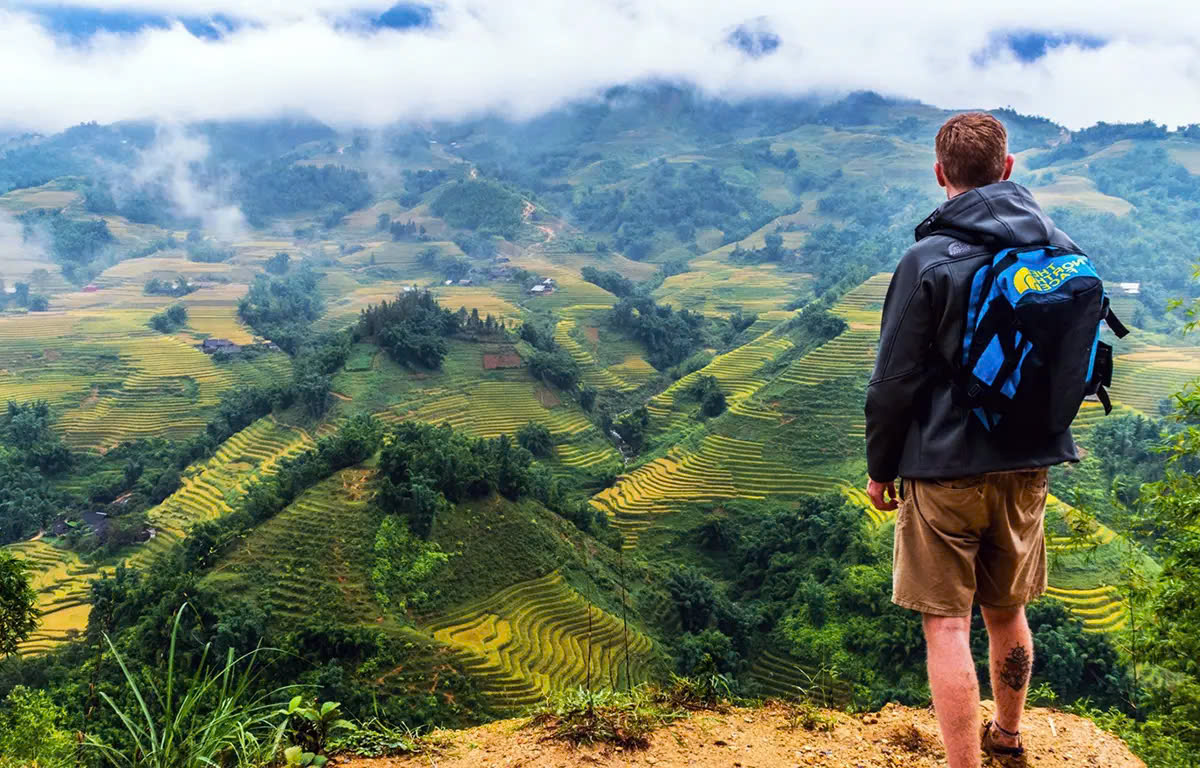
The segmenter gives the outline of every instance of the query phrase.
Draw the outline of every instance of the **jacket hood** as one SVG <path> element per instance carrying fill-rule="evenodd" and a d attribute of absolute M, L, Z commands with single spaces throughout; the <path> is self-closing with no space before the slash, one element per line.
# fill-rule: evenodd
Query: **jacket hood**
<path fill-rule="evenodd" d="M 999 248 L 1049 243 L 1055 230 L 1054 225 L 1037 204 L 1028 189 L 1011 181 L 1004 181 L 973 189 L 946 201 L 916 227 L 915 236 L 917 241 L 934 234 L 944 234 L 969 243 Z"/>

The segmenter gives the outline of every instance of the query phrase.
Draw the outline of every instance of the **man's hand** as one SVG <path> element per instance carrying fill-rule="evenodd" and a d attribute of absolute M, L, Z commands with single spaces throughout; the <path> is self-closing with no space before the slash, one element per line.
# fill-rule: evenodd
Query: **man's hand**
<path fill-rule="evenodd" d="M 866 491 L 875 509 L 882 511 L 890 511 L 898 508 L 898 498 L 894 482 L 880 483 L 870 478 Z"/>

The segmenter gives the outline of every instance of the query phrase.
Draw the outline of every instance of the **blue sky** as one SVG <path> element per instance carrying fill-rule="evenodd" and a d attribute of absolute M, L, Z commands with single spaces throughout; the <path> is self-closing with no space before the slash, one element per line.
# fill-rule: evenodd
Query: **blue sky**
<path fill-rule="evenodd" d="M 922 2 L 753 0 L 716 4 L 694 0 L 431 0 L 426 4 L 363 0 L 350 4 L 324 0 L 77 0 L 73 5 L 16 1 L 0 5 L 0 70 L 20 75 L 0 78 L 0 128 L 53 130 L 85 120 L 250 118 L 302 113 L 336 124 L 379 124 L 493 114 L 523 118 L 622 83 L 665 80 L 693 84 L 718 98 L 829 94 L 868 89 L 952 108 L 1009 106 L 1078 128 L 1099 121 L 1154 120 L 1171 126 L 1200 121 L 1200 15 L 1181 2 L 1108 3 L 1011 0 L 999 7 L 940 0 Z"/>

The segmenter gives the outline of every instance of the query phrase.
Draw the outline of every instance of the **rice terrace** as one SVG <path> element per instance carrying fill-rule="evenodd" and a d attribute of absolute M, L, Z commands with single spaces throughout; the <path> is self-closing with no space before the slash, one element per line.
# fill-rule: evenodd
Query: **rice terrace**
<path fill-rule="evenodd" d="M 655 85 L 521 123 L 487 120 L 355 134 L 305 120 L 188 126 L 211 155 L 190 167 L 197 179 L 226 178 L 239 219 L 233 232 L 173 205 L 167 177 L 148 177 L 134 194 L 121 185 L 164 138 L 133 123 L 88 124 L 48 138 L 0 140 L 0 223 L 19 235 L 0 239 L 0 401 L 9 404 L 0 429 L 0 545 L 27 567 L 40 619 L 0 683 L 39 679 L 80 688 L 118 674 L 115 658 L 158 659 L 176 615 L 187 657 L 280 648 L 262 674 L 308 686 L 353 713 L 421 726 L 470 725 L 517 714 L 578 688 L 624 690 L 688 679 L 719 680 L 730 694 L 872 711 L 891 701 L 928 702 L 918 628 L 890 599 L 894 514 L 875 509 L 866 495 L 864 402 L 893 270 L 917 223 L 938 204 L 928 139 L 949 112 L 864 92 L 830 102 L 763 102 L 718 112 L 691 90 Z M 1115 125 L 1072 133 L 1048 120 L 999 109 L 1018 157 L 1017 176 L 1098 263 L 1131 335 L 1114 340 L 1113 413 L 1088 400 L 1073 425 L 1082 461 L 1053 468 L 1045 531 L 1050 589 L 1030 610 L 1035 631 L 1051 648 L 1032 670 L 1043 704 L 1085 701 L 1106 711 L 1181 679 L 1146 649 L 1154 619 L 1149 585 L 1167 573 L 1141 493 L 1192 459 L 1168 465 L 1161 441 L 1185 441 L 1187 393 L 1200 377 L 1200 347 L 1168 300 L 1196 298 L 1181 226 L 1158 226 L 1167 187 L 1200 197 L 1200 133 Z M 1126 234 L 1139 243 L 1132 257 L 1118 247 Z"/>

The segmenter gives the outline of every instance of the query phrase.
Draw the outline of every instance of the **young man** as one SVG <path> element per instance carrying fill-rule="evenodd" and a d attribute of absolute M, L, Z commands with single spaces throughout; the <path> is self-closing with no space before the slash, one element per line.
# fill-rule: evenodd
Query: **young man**
<path fill-rule="evenodd" d="M 1078 459 L 1071 432 L 1004 440 L 989 434 L 955 399 L 947 367 L 959 358 L 973 274 L 1003 248 L 1039 244 L 1075 247 L 1040 209 L 1027 189 L 1008 180 L 1014 165 L 1004 126 L 990 114 L 968 113 L 951 117 L 937 133 L 935 175 L 949 199 L 916 228 L 916 242 L 900 260 L 886 296 L 877 359 L 865 406 L 869 480 L 868 493 L 878 510 L 899 509 L 895 533 L 893 602 L 923 614 L 931 692 L 951 768 L 975 768 L 981 764 L 980 747 L 993 754 L 1018 755 L 1022 750 L 1019 731 L 1033 657 L 1032 641 L 1024 606 L 1045 591 L 1047 572 L 1043 528 L 1048 466 Z M 972 603 L 979 602 L 990 639 L 991 685 L 997 708 L 993 720 L 981 727 L 978 683 L 969 644 Z M 897 496 L 895 478 L 902 477 L 902 498 Z"/>

